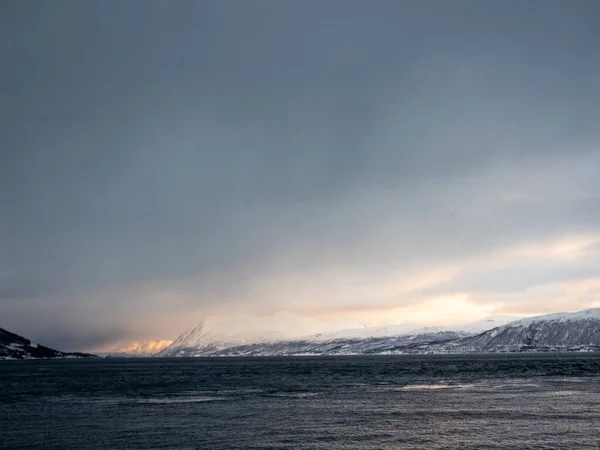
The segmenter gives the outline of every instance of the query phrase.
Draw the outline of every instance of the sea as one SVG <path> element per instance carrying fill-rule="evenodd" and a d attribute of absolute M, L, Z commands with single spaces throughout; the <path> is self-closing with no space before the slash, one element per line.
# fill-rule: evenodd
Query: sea
<path fill-rule="evenodd" d="M 272 357 L 226 358 L 44 360 L 0 361 L 0 449 L 417 449 L 600 449 L 600 354 L 543 354 Z"/>

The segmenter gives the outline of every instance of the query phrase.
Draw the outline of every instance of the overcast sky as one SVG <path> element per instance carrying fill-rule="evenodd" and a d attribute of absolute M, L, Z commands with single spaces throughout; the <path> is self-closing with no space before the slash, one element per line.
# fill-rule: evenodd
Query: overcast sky
<path fill-rule="evenodd" d="M 9 0 L 0 3 L 0 326 L 62 349 L 84 349 L 129 339 L 171 339 L 209 314 L 294 312 L 325 320 L 356 319 L 372 325 L 402 322 L 433 324 L 464 322 L 492 314 L 527 315 L 600 306 L 600 3 L 596 0 L 274 1 L 31 1 Z"/>

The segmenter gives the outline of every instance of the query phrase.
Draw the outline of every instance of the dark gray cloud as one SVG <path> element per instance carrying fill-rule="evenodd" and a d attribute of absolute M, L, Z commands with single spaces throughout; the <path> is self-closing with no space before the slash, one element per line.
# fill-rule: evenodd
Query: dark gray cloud
<path fill-rule="evenodd" d="M 76 306 L 101 301 L 115 316 L 135 308 L 122 306 L 133 300 L 117 295 L 91 300 L 89 294 L 195 277 L 207 283 L 222 280 L 232 292 L 261 274 L 351 266 L 373 271 L 382 266 L 429 265 L 525 241 L 596 229 L 600 214 L 598 170 L 600 133 L 600 5 L 595 0 L 569 2 L 472 1 L 380 2 L 373 4 L 358 1 L 294 2 L 95 1 L 3 2 L 0 13 L 0 313 L 25 331 L 34 330 L 45 318 L 21 317 L 24 306 L 42 311 L 75 309 L 79 312 L 56 329 L 83 323 L 109 330 L 110 313 L 99 318 Z M 185 310 L 223 302 L 223 297 L 197 294 Z M 513 191 L 529 201 L 503 202 L 502 196 Z M 159 316 L 171 305 L 149 309 Z"/>

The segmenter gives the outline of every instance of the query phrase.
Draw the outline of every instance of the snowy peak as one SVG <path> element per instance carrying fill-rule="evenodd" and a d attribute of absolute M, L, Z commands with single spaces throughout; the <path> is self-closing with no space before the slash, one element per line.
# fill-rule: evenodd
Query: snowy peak
<path fill-rule="evenodd" d="M 490 316 L 476 322 L 460 326 L 453 326 L 447 327 L 448 330 L 461 331 L 472 333 L 480 333 L 522 319 L 522 317 L 509 315 L 499 315 L 497 316 Z"/>
<path fill-rule="evenodd" d="M 466 353 L 475 352 L 518 352 L 541 351 L 600 351 L 600 308 L 595 308 L 572 313 L 556 313 L 542 316 L 538 316 L 515 321 L 473 337 L 469 337 L 445 347 L 443 351 Z"/>
<path fill-rule="evenodd" d="M 590 309 L 568 313 L 563 312 L 561 313 L 554 313 L 545 315 L 526 318 L 512 323 L 513 326 L 530 326 L 532 323 L 544 321 L 551 322 L 564 323 L 576 321 L 595 320 L 600 321 L 600 308 L 592 308 Z"/>
<path fill-rule="evenodd" d="M 347 327 L 348 326 L 365 326 L 361 324 L 344 322 L 337 324 L 329 324 L 307 317 L 284 312 L 280 312 L 269 316 L 236 315 L 222 316 L 210 316 L 191 329 L 183 333 L 169 346 L 158 353 L 159 356 L 198 355 L 216 351 L 235 346 L 251 344 L 260 344 L 293 339 L 307 334 L 311 335 Z"/>
<path fill-rule="evenodd" d="M 363 326 L 362 328 L 346 329 L 304 336 L 303 339 L 317 341 L 338 340 L 365 339 L 385 337 L 400 335 L 408 333 L 416 329 L 423 328 L 419 325 L 404 325 L 395 325 L 375 327 L 369 327 Z"/>
<path fill-rule="evenodd" d="M 401 324 L 373 327 L 368 327 L 364 326 L 360 328 L 346 329 L 304 337 L 304 339 L 318 341 L 333 340 L 372 339 L 410 335 L 439 333 L 444 332 L 451 332 L 471 334 L 478 333 L 503 325 L 512 321 L 520 319 L 522 317 L 505 315 L 488 317 L 476 322 L 463 325 L 449 326 L 425 326 L 417 324 Z"/>
<path fill-rule="evenodd" d="M 189 348 L 207 345 L 215 345 L 220 346 L 234 344 L 242 344 L 252 342 L 265 342 L 286 337 L 284 333 L 278 330 L 264 330 L 247 327 L 239 327 L 231 321 L 216 320 L 210 317 L 208 320 L 202 322 L 193 328 L 185 332 L 176 339 L 169 347 L 184 347 Z"/>

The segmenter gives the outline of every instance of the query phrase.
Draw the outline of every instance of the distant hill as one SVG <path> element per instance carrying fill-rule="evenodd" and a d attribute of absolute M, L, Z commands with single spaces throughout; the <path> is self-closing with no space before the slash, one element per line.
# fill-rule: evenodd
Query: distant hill
<path fill-rule="evenodd" d="M 27 339 L 4 329 L 0 328 L 0 359 L 36 359 L 59 358 L 92 358 L 97 356 L 85 353 L 76 353 L 63 352 L 34 343 Z"/>

